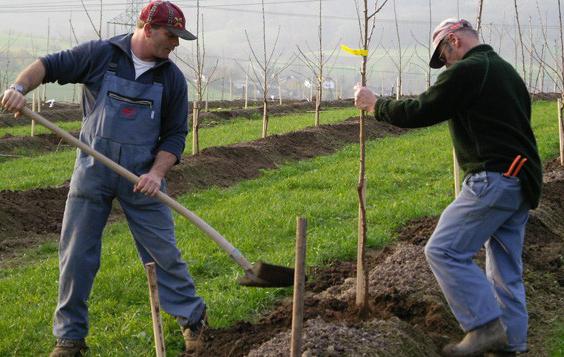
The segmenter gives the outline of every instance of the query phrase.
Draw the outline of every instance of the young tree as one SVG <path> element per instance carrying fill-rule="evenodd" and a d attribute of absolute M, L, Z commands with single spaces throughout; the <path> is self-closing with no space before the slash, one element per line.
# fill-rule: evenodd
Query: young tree
<path fill-rule="evenodd" d="M 481 27 L 483 7 L 483 0 L 479 0 L 478 11 L 477 19 L 476 24 L 476 31 L 479 33 L 481 33 Z"/>
<path fill-rule="evenodd" d="M 84 0 L 80 0 L 85 13 L 87 16 L 89 20 L 92 27 L 99 39 L 102 39 L 102 8 L 103 4 L 102 0 L 100 0 L 100 21 L 99 28 L 97 29 L 84 2 Z"/>
<path fill-rule="evenodd" d="M 274 56 L 278 43 L 280 32 L 280 26 L 275 41 L 270 52 L 267 52 L 266 33 L 266 22 L 264 0 L 261 0 L 262 26 L 262 55 L 260 58 L 257 54 L 251 43 L 247 30 L 245 30 L 246 37 L 253 59 L 260 71 L 260 73 L 255 69 L 254 65 L 251 66 L 254 76 L 263 95 L 263 116 L 262 137 L 265 138 L 268 132 L 269 114 L 268 107 L 269 85 L 269 81 L 275 80 L 294 60 L 294 55 L 284 66 L 277 68 L 278 61 L 282 55 L 280 53 L 275 59 Z"/>
<path fill-rule="evenodd" d="M 415 65 L 421 69 L 425 73 L 426 79 L 426 88 L 429 88 L 431 85 L 431 67 L 428 65 L 430 61 L 432 54 L 432 49 L 431 45 L 432 41 L 432 0 L 428 0 L 429 14 L 429 29 L 426 43 L 420 42 L 412 31 L 411 34 L 413 38 L 419 46 L 424 48 L 427 53 L 427 57 L 423 58 L 416 49 L 414 53 L 417 58 L 419 59 L 420 63 L 415 62 Z"/>
<path fill-rule="evenodd" d="M 70 43 L 71 47 L 78 45 L 79 42 L 77 37 L 75 31 L 72 21 L 72 13 L 70 19 L 69 17 L 70 37 Z M 73 84 L 73 90 L 72 103 L 76 103 L 75 102 L 77 98 L 77 84 Z"/>
<path fill-rule="evenodd" d="M 200 152 L 199 139 L 200 113 L 202 109 L 202 104 L 204 96 L 207 92 L 218 65 L 220 59 L 217 59 L 208 76 L 205 75 L 206 61 L 205 36 L 204 29 L 204 15 L 200 13 L 200 0 L 196 1 L 196 34 L 197 38 L 195 41 L 195 54 L 193 53 L 192 61 L 186 61 L 179 57 L 176 58 L 190 68 L 193 74 L 194 78 L 193 82 L 195 90 L 195 99 L 193 100 L 192 117 L 192 155 L 196 155 Z"/>
<path fill-rule="evenodd" d="M 360 128 L 359 132 L 360 152 L 360 157 L 359 178 L 357 188 L 359 203 L 358 239 L 357 260 L 356 299 L 356 305 L 361 316 L 366 316 L 369 312 L 368 275 L 368 270 L 366 266 L 366 247 L 367 233 L 366 210 L 366 170 L 365 127 L 366 113 L 361 110 L 360 117 Z M 384 0 L 379 6 L 379 0 L 375 0 L 374 10 L 369 16 L 368 0 L 363 0 L 364 7 L 362 20 L 361 17 L 358 2 L 359 1 L 355 0 L 355 4 L 358 18 L 361 43 L 364 50 L 368 51 L 374 31 L 376 22 L 374 17 L 381 10 L 388 0 Z M 367 70 L 368 56 L 363 56 L 361 70 L 361 86 L 367 86 Z"/>
<path fill-rule="evenodd" d="M 517 0 L 514 0 L 515 16 L 519 38 L 520 46 L 521 50 L 522 68 L 522 74 L 523 80 L 527 80 L 527 75 L 525 65 L 525 58 L 524 43 L 521 28 L 519 16 Z"/>
<path fill-rule="evenodd" d="M 397 100 L 402 94 L 402 89 L 403 85 L 402 81 L 403 67 L 403 63 L 402 61 L 404 53 L 402 52 L 401 39 L 397 14 L 396 4 L 396 0 L 393 0 L 394 21 L 395 23 L 396 34 L 398 49 L 398 62 L 394 61 L 394 65 L 395 65 L 398 71 L 398 76 L 396 94 Z"/>
<path fill-rule="evenodd" d="M 321 104 L 323 96 L 324 68 L 335 52 L 336 47 L 330 55 L 325 58 L 323 53 L 322 20 L 322 0 L 319 0 L 319 24 L 318 28 L 319 50 L 317 57 L 312 50 L 308 52 L 312 55 L 306 54 L 298 45 L 297 48 L 300 60 L 309 68 L 316 80 L 316 93 L 315 116 L 315 126 L 320 126 L 320 118 Z"/>

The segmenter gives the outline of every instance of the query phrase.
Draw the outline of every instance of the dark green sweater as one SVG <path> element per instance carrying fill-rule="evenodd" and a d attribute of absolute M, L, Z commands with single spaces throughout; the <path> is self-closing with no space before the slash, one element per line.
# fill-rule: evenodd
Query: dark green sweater
<path fill-rule="evenodd" d="M 479 45 L 468 52 L 463 59 L 441 73 L 434 85 L 416 99 L 398 100 L 379 99 L 376 104 L 375 113 L 377 119 L 405 128 L 425 127 L 447 120 L 460 165 L 466 175 L 484 170 L 500 172 L 505 172 L 518 154 L 529 159 L 519 174 L 524 195 L 533 208 L 537 207 L 540 198 L 542 181 L 542 169 L 535 138 L 530 124 L 531 114 L 531 100 L 525 84 L 513 67 L 505 61 L 488 45 Z"/>

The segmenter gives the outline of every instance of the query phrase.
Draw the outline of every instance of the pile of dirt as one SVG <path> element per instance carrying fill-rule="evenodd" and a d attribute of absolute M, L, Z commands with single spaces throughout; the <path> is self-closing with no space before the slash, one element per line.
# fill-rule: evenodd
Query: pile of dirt
<path fill-rule="evenodd" d="M 273 169 L 288 161 L 305 159 L 332 153 L 346 145 L 358 141 L 358 118 L 351 118 L 344 123 L 320 126 L 282 135 L 274 135 L 260 140 L 223 147 L 214 147 L 203 150 L 200 154 L 184 158 L 182 163 L 173 168 L 167 177 L 170 194 L 174 196 L 200 189 L 216 186 L 226 187 L 244 180 L 259 177 L 263 169 Z M 0 254 L 0 258 L 12 253 L 14 249 L 25 247 L 19 237 L 29 234 L 54 234 L 60 231 L 65 202 L 68 191 L 68 185 L 59 187 L 19 192 L 0 191 Z M 375 121 L 367 121 L 367 138 L 372 139 L 392 135 L 398 135 L 406 131 L 387 124 Z"/>
<path fill-rule="evenodd" d="M 374 319 L 370 321 L 363 322 L 356 326 L 349 326 L 342 322 L 327 322 L 320 318 L 316 318 L 306 322 L 303 333 L 303 350 L 302 357 L 319 356 L 410 356 L 414 357 L 425 356 L 439 356 L 432 343 L 428 341 L 422 333 L 413 329 L 406 323 L 396 318 L 385 320 Z M 280 357 L 288 356 L 290 352 L 290 342 L 291 336 L 290 332 L 286 331 L 280 333 L 276 336 L 248 354 L 249 357 L 275 356 Z"/>
<path fill-rule="evenodd" d="M 398 231 L 397 244 L 368 253 L 371 312 L 361 320 L 355 305 L 354 297 L 355 281 L 355 262 L 334 262 L 327 268 L 313 268 L 309 273 L 304 304 L 304 333 L 303 356 L 378 355 L 387 356 L 436 356 L 446 342 L 460 338 L 462 333 L 453 317 L 425 260 L 423 249 L 439 218 L 425 217 L 411 222 Z M 564 178 L 545 186 L 541 207 L 549 207 L 553 209 L 540 215 L 533 211 L 527 227 L 524 253 L 525 277 L 530 318 L 529 356 L 548 356 L 544 343 L 553 327 L 546 323 L 562 316 L 564 309 L 563 249 L 564 231 L 549 223 L 564 216 Z M 211 329 L 206 336 L 205 355 L 224 356 L 277 356 L 288 355 L 292 309 L 292 302 L 287 297 L 253 324 L 243 321 L 227 329 Z M 547 166 L 546 177 L 563 177 L 564 168 L 551 162 Z M 476 259 L 483 265 L 483 254 Z"/>
<path fill-rule="evenodd" d="M 61 187 L 24 191 L 0 191 L 0 260 L 14 251 L 34 245 L 38 244 L 47 239 L 52 239 L 53 236 L 48 234 L 60 232 L 62 220 L 62 215 L 68 190 L 68 186 Z"/>

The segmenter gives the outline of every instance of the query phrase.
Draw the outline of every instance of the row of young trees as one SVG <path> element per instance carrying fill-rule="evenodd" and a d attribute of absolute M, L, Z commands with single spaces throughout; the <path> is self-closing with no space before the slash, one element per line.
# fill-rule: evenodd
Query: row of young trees
<path fill-rule="evenodd" d="M 277 81 L 280 95 L 280 75 L 297 60 L 301 61 L 311 73 L 316 94 L 314 122 L 316 126 L 320 125 L 320 114 L 323 95 L 323 84 L 326 77 L 326 67 L 334 56 L 339 40 L 328 56 L 323 38 L 323 0 L 318 0 L 318 47 L 314 51 L 306 42 L 305 47 L 297 46 L 297 53 L 281 64 L 282 52 L 277 50 L 280 33 L 279 27 L 275 39 L 270 47 L 264 0 L 261 0 L 261 41 L 253 42 L 247 30 L 244 31 L 250 53 L 247 67 L 236 62 L 245 75 L 245 108 L 248 103 L 249 76 L 262 94 L 263 115 L 262 138 L 268 136 L 269 120 L 269 95 L 272 90 L 272 84 Z M 489 43 L 495 47 L 494 36 L 500 39 L 496 47 L 500 53 L 504 34 L 510 37 L 514 45 L 515 64 L 531 91 L 544 89 L 545 78 L 552 80 L 562 99 L 558 107 L 559 117 L 563 118 L 564 86 L 564 37 L 561 0 L 556 0 L 559 23 L 557 40 L 549 41 L 548 28 L 537 0 L 536 4 L 541 30 L 540 39 L 533 35 L 532 19 L 530 17 L 528 39 L 522 29 L 518 0 L 513 0 L 515 33 L 489 25 Z M 417 45 L 413 48 L 402 48 L 402 39 L 399 25 L 396 0 L 392 0 L 397 47 L 393 53 L 382 45 L 381 37 L 376 45 L 373 44 L 378 14 L 390 0 L 353 0 L 357 12 L 360 47 L 370 54 L 362 57 L 359 74 L 362 86 L 369 86 L 368 75 L 382 58 L 390 58 L 397 72 L 396 96 L 401 96 L 406 65 L 416 58 L 415 64 L 425 75 L 426 86 L 431 86 L 431 73 L 428 63 L 431 56 L 432 0 L 428 0 L 428 13 L 429 25 L 425 41 L 420 40 L 415 34 L 411 34 Z M 198 38 L 194 43 L 192 56 L 186 57 L 176 54 L 175 60 L 189 68 L 190 74 L 185 77 L 195 88 L 192 112 L 193 154 L 199 153 L 199 127 L 202 104 L 218 68 L 219 58 L 210 64 L 205 45 L 204 15 L 200 12 L 200 1 L 196 0 L 196 34 Z M 366 217 L 366 132 L 365 127 L 366 113 L 361 111 L 359 123 L 359 172 L 357 189 L 358 199 L 358 218 L 356 303 L 360 316 L 369 313 L 368 274 L 366 263 L 367 224 Z M 484 40 L 484 27 L 482 19 L 484 8 L 484 0 L 479 0 L 477 6 L 476 29 Z M 96 27 L 82 0 L 84 9 L 97 36 L 102 39 L 101 25 Z M 69 20 L 72 43 L 79 43 L 71 20 Z M 7 68 L 0 80 L 0 85 L 8 76 Z M 10 41 L 6 48 L 0 50 L 9 52 Z M 455 173 L 458 171 L 455 158 Z M 424 49 L 424 55 L 417 50 Z M 230 76 L 230 89 L 233 81 Z"/>
<path fill-rule="evenodd" d="M 482 17 L 483 2 L 479 1 L 476 25 L 481 30 L 482 38 L 500 52 L 505 38 L 514 42 L 514 63 L 519 69 L 532 92 L 547 91 L 547 84 L 557 82 L 557 90 L 562 86 L 553 69 L 558 66 L 561 51 L 558 39 L 550 36 L 550 32 L 538 0 L 536 4 L 538 15 L 535 21 L 529 16 L 528 27 L 518 14 L 518 1 L 514 0 L 515 15 L 514 20 L 515 25 L 483 24 Z M 397 0 L 393 0 L 393 7 L 395 40 L 391 46 L 385 46 L 382 40 L 382 30 L 379 41 L 375 41 L 370 58 L 368 73 L 378 73 L 373 69 L 382 67 L 379 61 L 387 59 L 395 69 L 397 81 L 392 92 L 398 96 L 404 93 L 405 79 L 407 72 L 411 67 L 411 73 L 419 73 L 425 76 L 425 85 L 430 86 L 432 79 L 432 74 L 426 62 L 430 54 L 430 34 L 433 26 L 432 11 L 432 1 L 428 0 L 428 31 L 411 32 L 413 45 L 405 46 L 410 39 L 405 36 L 405 31 L 400 31 L 397 7 Z M 312 89 L 315 93 L 311 98 L 322 98 L 324 89 L 319 84 L 325 73 L 318 65 L 323 56 L 326 65 L 330 58 L 326 53 L 332 51 L 314 50 L 307 45 L 306 48 L 299 48 L 293 59 L 299 59 L 311 73 L 314 79 Z M 259 92 L 264 93 L 264 78 L 255 78 L 255 72 L 265 72 L 256 60 L 260 56 L 260 63 L 264 63 L 264 54 L 256 52 L 257 56 L 252 55 L 253 66 L 240 66 L 245 74 L 252 77 L 251 86 L 256 86 Z M 0 49 L 0 55 L 6 58 L 0 71 L 0 87 L 4 87 L 14 74 L 8 69 L 15 67 L 9 56 L 9 44 Z M 80 1 L 96 37 L 102 38 L 102 20 L 103 0 L 99 1 L 99 20 L 95 18 L 83 0 Z M 320 48 L 323 48 L 322 35 L 322 1 L 319 1 L 319 30 Z M 69 19 L 69 29 L 71 43 L 76 41 L 76 33 L 71 19 Z M 276 61 L 278 65 L 296 67 L 291 58 L 283 63 Z M 203 86 L 208 86 L 212 79 L 207 72 Z M 269 78 L 269 82 L 280 82 L 280 75 Z M 190 80 L 196 89 L 197 78 L 189 75 Z M 271 72 L 282 71 L 271 63 Z M 540 31 L 534 32 L 533 27 L 538 27 L 540 22 Z M 505 53 L 510 50 L 504 46 Z M 220 79 L 225 82 L 225 77 Z M 190 58 L 182 56 L 178 58 Z"/>

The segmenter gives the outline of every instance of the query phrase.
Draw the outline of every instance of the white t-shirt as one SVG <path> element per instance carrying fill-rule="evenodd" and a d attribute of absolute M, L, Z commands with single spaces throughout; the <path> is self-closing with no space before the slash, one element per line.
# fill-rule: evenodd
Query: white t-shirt
<path fill-rule="evenodd" d="M 136 79 L 144 73 L 153 67 L 157 63 L 155 62 L 150 62 L 144 61 L 140 59 L 131 51 L 131 53 L 135 69 L 135 79 Z"/>

